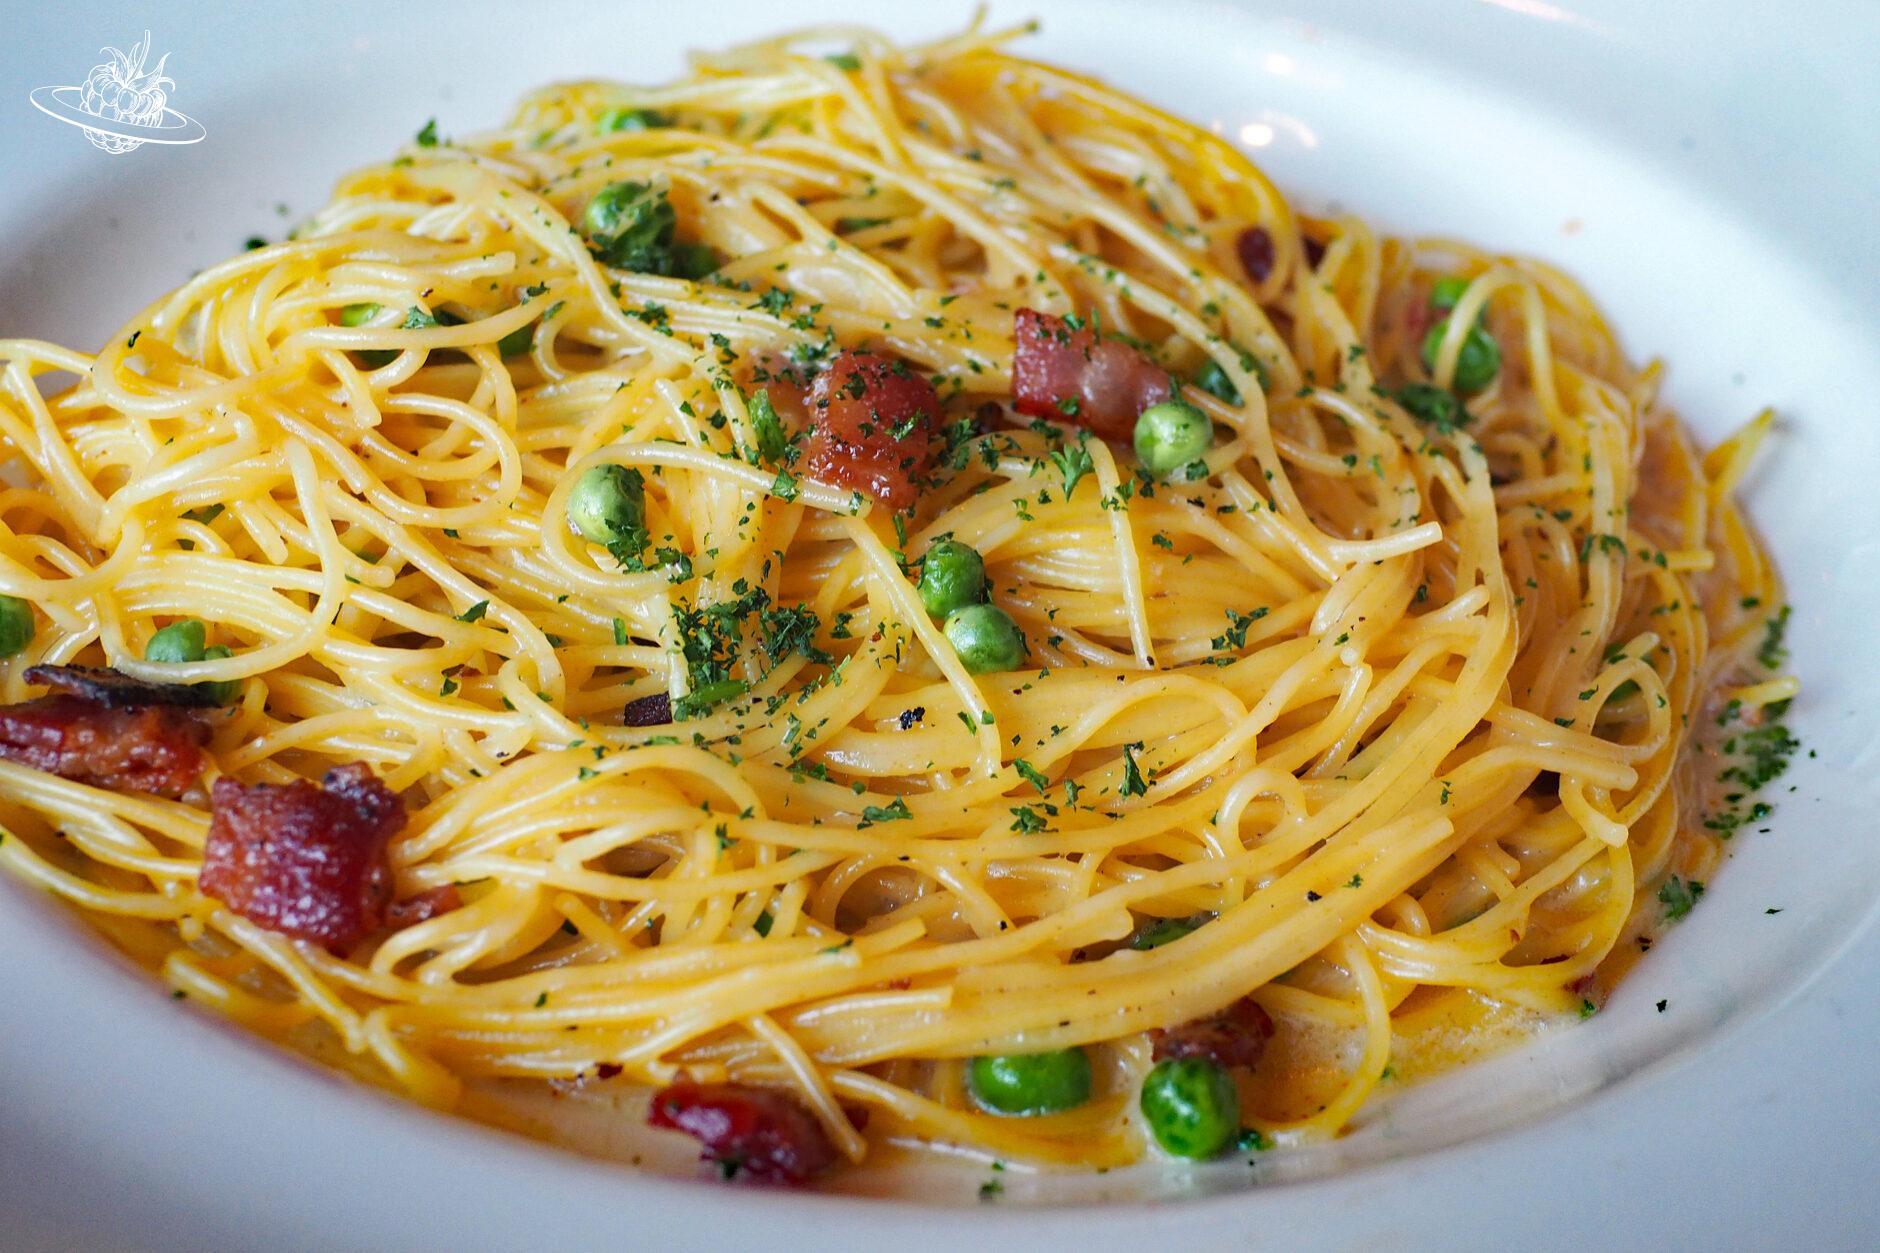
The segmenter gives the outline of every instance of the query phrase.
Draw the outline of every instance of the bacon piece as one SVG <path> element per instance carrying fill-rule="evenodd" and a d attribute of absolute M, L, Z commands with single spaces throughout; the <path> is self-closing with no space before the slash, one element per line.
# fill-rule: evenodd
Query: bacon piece
<path fill-rule="evenodd" d="M 1265 1010 L 1250 997 L 1242 997 L 1215 1015 L 1155 1032 L 1153 1056 L 1157 1060 L 1172 1058 L 1207 1057 L 1223 1067 L 1254 1067 L 1259 1061 L 1274 1031 L 1272 1020 Z"/>
<path fill-rule="evenodd" d="M 931 435 L 942 408 L 933 386 L 902 363 L 867 352 L 850 350 L 839 354 L 829 368 L 816 378 L 811 390 L 811 434 L 807 447 L 807 470 L 819 479 L 864 491 L 896 510 L 907 508 L 918 498 L 919 481 L 929 470 L 933 455 Z"/>
<path fill-rule="evenodd" d="M 130 709 L 164 706 L 180 708 L 211 708 L 219 703 L 209 688 L 202 685 L 158 683 L 136 678 L 107 667 L 41 664 L 29 667 L 22 676 L 27 683 L 41 685 L 112 709 Z"/>
<path fill-rule="evenodd" d="M 741 1171 L 760 1181 L 799 1185 L 822 1173 L 835 1163 L 837 1155 L 819 1121 L 802 1103 L 785 1093 L 738 1083 L 700 1084 L 683 1078 L 656 1094 L 647 1119 L 650 1126 L 683 1131 L 701 1141 L 701 1160 L 716 1163 L 727 1179 Z"/>
<path fill-rule="evenodd" d="M 224 776 L 212 788 L 212 816 L 199 883 L 202 891 L 264 928 L 342 951 L 383 925 L 392 886 L 386 846 L 407 820 L 403 801 L 360 763 L 329 769 L 320 788 L 302 780 L 286 785 L 247 785 Z"/>
<path fill-rule="evenodd" d="M 671 699 L 669 693 L 660 692 L 634 699 L 626 703 L 623 710 L 623 725 L 630 727 L 646 727 L 672 723 Z"/>
<path fill-rule="evenodd" d="M 1129 440 L 1137 417 L 1146 407 L 1170 398 L 1175 393 L 1168 373 L 1137 349 L 1115 340 L 1101 339 L 1087 326 L 1074 327 L 1063 319 L 1023 307 L 1015 313 L 1013 380 L 1014 407 L 1024 415 L 1076 423 L 1107 439 Z"/>
<path fill-rule="evenodd" d="M 1270 276 L 1275 260 L 1274 244 L 1270 235 L 1263 227 L 1255 226 L 1243 230 L 1236 239 L 1236 250 L 1244 270 L 1253 283 L 1261 284 Z"/>
<path fill-rule="evenodd" d="M 207 722 L 198 711 L 162 705 L 120 708 L 72 695 L 55 695 L 0 708 L 0 757 L 83 784 L 107 789 L 136 791 L 177 798 L 201 776 L 206 760 L 203 750 L 212 732 Z"/>
<path fill-rule="evenodd" d="M 444 885 L 392 903 L 385 911 L 385 923 L 393 929 L 401 929 L 427 921 L 461 907 L 462 899 L 454 885 Z"/>

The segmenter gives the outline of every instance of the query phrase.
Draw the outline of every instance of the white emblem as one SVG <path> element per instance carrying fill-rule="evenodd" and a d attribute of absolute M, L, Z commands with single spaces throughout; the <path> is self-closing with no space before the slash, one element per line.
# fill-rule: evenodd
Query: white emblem
<path fill-rule="evenodd" d="M 162 144 L 192 144 L 204 138 L 204 128 L 196 121 L 169 106 L 165 87 L 175 87 L 174 81 L 163 73 L 168 52 L 149 70 L 145 65 L 152 46 L 148 30 L 128 54 L 110 46 L 102 50 L 112 59 L 92 67 L 81 86 L 44 86 L 30 92 L 31 104 L 59 121 L 81 127 L 91 144 L 112 155 L 126 154 L 147 142 Z"/>

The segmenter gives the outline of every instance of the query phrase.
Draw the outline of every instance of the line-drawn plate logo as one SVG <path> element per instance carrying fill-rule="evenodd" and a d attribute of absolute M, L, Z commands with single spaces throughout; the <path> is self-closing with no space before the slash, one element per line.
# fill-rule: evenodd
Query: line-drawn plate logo
<path fill-rule="evenodd" d="M 56 120 L 81 127 L 90 143 L 113 156 L 128 153 L 145 143 L 188 144 L 200 141 L 207 134 L 199 122 L 168 106 L 165 86 L 175 87 L 174 80 L 163 74 L 167 53 L 149 70 L 145 64 L 152 43 L 149 30 L 128 54 L 110 46 L 102 49 L 112 60 L 93 66 L 82 85 L 37 87 L 29 94 L 30 103 Z"/>

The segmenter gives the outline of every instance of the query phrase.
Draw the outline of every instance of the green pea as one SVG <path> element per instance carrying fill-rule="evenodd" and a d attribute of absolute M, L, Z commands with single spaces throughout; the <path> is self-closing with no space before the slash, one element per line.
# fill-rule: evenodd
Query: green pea
<path fill-rule="evenodd" d="M 606 185 L 589 200 L 583 212 L 582 229 L 607 265 L 638 272 L 669 274 L 672 266 L 672 243 L 677 217 L 665 190 L 644 182 L 624 181 Z"/>
<path fill-rule="evenodd" d="M 1452 380 L 1454 388 L 1461 393 L 1479 391 L 1493 381 L 1501 366 L 1501 353 L 1496 341 L 1478 325 L 1470 328 L 1457 358 Z M 1451 321 L 1446 317 L 1430 328 L 1422 344 L 1421 353 L 1425 366 L 1434 372 L 1436 358 Z"/>
<path fill-rule="evenodd" d="M 1162 1149 L 1176 1157 L 1198 1160 L 1212 1159 L 1234 1142 L 1239 1128 L 1239 1103 L 1236 1085 L 1226 1071 L 1211 1060 L 1200 1057 L 1164 1060 L 1156 1065 L 1144 1080 L 1139 1104 L 1151 1133 Z"/>
<path fill-rule="evenodd" d="M 28 601 L 8 595 L 0 595 L 0 658 L 15 656 L 28 646 L 34 637 L 36 628 L 32 608 Z"/>
<path fill-rule="evenodd" d="M 212 695 L 218 704 L 227 704 L 239 694 L 241 685 L 239 680 L 204 681 L 197 685 Z M 202 660 L 216 660 L 230 657 L 234 654 L 228 646 L 215 645 L 203 649 Z"/>
<path fill-rule="evenodd" d="M 1239 404 L 1240 396 L 1238 389 L 1218 362 L 1210 358 L 1193 377 L 1194 385 L 1229 404 Z"/>
<path fill-rule="evenodd" d="M 1469 278 L 1459 276 L 1448 276 L 1439 280 L 1434 284 L 1430 298 L 1430 305 L 1435 308 L 1444 310 L 1453 309 L 1472 282 Z"/>
<path fill-rule="evenodd" d="M 1470 420 L 1470 416 L 1459 400 L 1452 392 L 1425 383 L 1410 383 L 1393 393 L 1393 397 L 1412 417 L 1433 427 L 1441 434 L 1452 434 Z"/>
<path fill-rule="evenodd" d="M 1171 400 L 1152 405 L 1140 414 L 1135 424 L 1133 440 L 1136 453 L 1143 467 L 1154 475 L 1164 475 L 1200 459 L 1211 445 L 1213 437 L 1212 421 L 1200 409 L 1181 401 Z"/>
<path fill-rule="evenodd" d="M 671 122 L 669 118 L 651 109 L 615 107 L 604 111 L 597 120 L 596 131 L 601 134 L 638 131 L 669 126 Z"/>
<path fill-rule="evenodd" d="M 1026 1116 L 1056 1112 L 1076 1107 L 1089 1099 L 1092 1089 L 1092 1071 L 1087 1055 L 1080 1049 L 1071 1048 L 1043 1053 L 983 1056 L 972 1059 L 968 1072 L 969 1088 L 980 1105 L 992 1113 Z"/>
<path fill-rule="evenodd" d="M 529 351 L 533 345 L 534 323 L 530 322 L 499 338 L 497 345 L 500 355 L 505 358 L 512 357 Z"/>
<path fill-rule="evenodd" d="M 354 328 L 369 324 L 381 311 L 382 305 L 374 302 L 360 302 L 344 306 L 339 312 L 339 325 Z M 380 369 L 398 356 L 397 350 L 372 349 L 359 351 L 358 355 L 362 363 L 370 369 Z"/>
<path fill-rule="evenodd" d="M 413 305 L 398 325 L 399 329 L 423 329 L 443 325 L 460 325 L 462 319 L 442 309 L 435 314 Z M 381 312 L 382 306 L 372 301 L 347 305 L 340 312 L 340 325 L 348 327 L 356 327 L 368 324 Z M 396 359 L 401 353 L 395 349 L 368 349 L 357 352 L 361 362 L 369 369 L 379 369 Z"/>
<path fill-rule="evenodd" d="M 969 604 L 956 609 L 947 616 L 943 624 L 943 632 L 970 673 L 979 674 L 1012 671 L 1021 664 L 1027 652 L 1024 633 L 1004 610 L 989 604 Z"/>
<path fill-rule="evenodd" d="M 602 464 L 586 470 L 569 493 L 566 509 L 569 520 L 584 538 L 613 550 L 629 545 L 636 553 L 645 546 L 643 478 L 637 470 L 615 464 Z"/>
<path fill-rule="evenodd" d="M 146 661 L 173 664 L 190 663 L 204 660 L 206 628 L 200 620 L 193 618 L 183 618 L 155 632 L 145 647 L 144 657 Z"/>
<path fill-rule="evenodd" d="M 1230 404 L 1240 404 L 1240 391 L 1217 361 L 1211 358 L 1198 371 L 1192 381 L 1195 386 Z M 1262 390 L 1268 389 L 1270 383 L 1265 366 L 1258 358 L 1237 344 L 1230 344 L 1238 357 L 1241 368 L 1252 375 Z"/>
<path fill-rule="evenodd" d="M 945 538 L 931 545 L 923 557 L 918 589 L 924 605 L 931 615 L 943 618 L 960 608 L 982 602 L 985 591 L 985 567 L 981 555 L 972 546 Z"/>
<path fill-rule="evenodd" d="M 174 664 L 223 659 L 233 656 L 232 649 L 222 645 L 205 647 L 206 628 L 199 619 L 185 618 L 171 624 L 155 633 L 146 646 L 144 656 L 146 661 Z M 237 680 L 204 681 L 195 685 L 209 692 L 218 703 L 226 704 L 239 694 L 241 683 Z"/>
<path fill-rule="evenodd" d="M 711 247 L 700 243 L 681 242 L 671 245 L 671 273 L 675 276 L 690 280 L 701 279 L 717 270 L 720 265 L 719 257 Z"/>

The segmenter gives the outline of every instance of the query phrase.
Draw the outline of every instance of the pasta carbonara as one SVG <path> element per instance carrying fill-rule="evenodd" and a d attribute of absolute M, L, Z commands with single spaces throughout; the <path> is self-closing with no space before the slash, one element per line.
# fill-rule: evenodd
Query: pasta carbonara
<path fill-rule="evenodd" d="M 798 1181 L 889 1141 L 1095 1168 L 1337 1135 L 1375 1095 L 1555 1020 L 1591 1013 L 1659 925 L 1689 908 L 1732 829 L 1759 817 L 1744 787 L 1784 752 L 1780 582 L 1730 496 L 1770 417 L 1702 455 L 1573 280 L 1540 262 L 1300 213 L 1229 143 L 1096 81 L 1004 52 L 1010 31 L 909 47 L 844 28 L 707 54 L 666 87 L 577 82 L 534 94 L 501 129 L 453 137 L 431 123 L 395 159 L 354 172 L 292 237 L 213 266 L 141 312 L 95 356 L 31 340 L 0 341 L 0 592 L 6 711 L 0 714 L 0 865 L 67 900 L 180 996 L 432 1106 L 486 1115 L 503 1085 L 652 1092 L 653 1122 L 693 1133 L 725 1171 Z"/>

